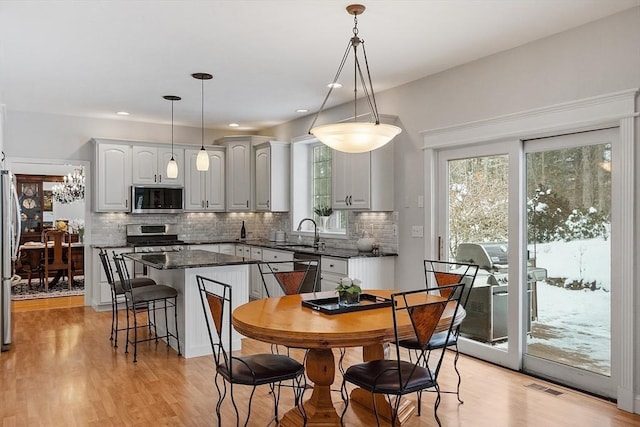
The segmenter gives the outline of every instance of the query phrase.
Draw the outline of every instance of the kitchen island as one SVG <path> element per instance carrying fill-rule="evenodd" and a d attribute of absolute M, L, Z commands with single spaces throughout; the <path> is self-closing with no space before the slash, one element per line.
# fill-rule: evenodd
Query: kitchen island
<path fill-rule="evenodd" d="M 249 301 L 249 265 L 257 262 L 245 258 L 195 249 L 191 250 L 145 253 L 125 253 L 125 257 L 149 267 L 149 277 L 153 278 L 157 283 L 173 287 L 178 290 L 178 330 L 183 356 L 187 358 L 196 357 L 211 354 L 211 347 L 203 313 L 202 305 L 198 291 L 196 276 L 200 275 L 232 285 L 233 308 L 243 304 Z M 242 335 L 233 331 L 233 350 L 240 349 Z M 158 319 L 159 334 L 166 326 L 163 319 Z"/>

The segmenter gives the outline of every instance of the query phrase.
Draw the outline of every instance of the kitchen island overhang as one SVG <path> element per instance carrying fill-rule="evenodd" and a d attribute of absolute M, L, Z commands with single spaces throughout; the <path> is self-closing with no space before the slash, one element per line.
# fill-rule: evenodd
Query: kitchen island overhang
<path fill-rule="evenodd" d="M 250 265 L 258 262 L 247 258 L 201 250 L 189 250 L 147 253 L 127 253 L 122 255 L 132 260 L 148 267 L 149 276 L 159 284 L 174 287 L 178 292 L 177 308 L 178 312 L 178 330 L 183 356 L 189 358 L 210 355 L 212 351 L 196 280 L 196 276 L 199 275 L 232 285 L 233 309 L 249 301 L 249 291 Z M 234 331 L 232 340 L 233 350 L 240 350 L 242 335 Z M 163 319 L 158 319 L 159 334 L 166 326 Z"/>

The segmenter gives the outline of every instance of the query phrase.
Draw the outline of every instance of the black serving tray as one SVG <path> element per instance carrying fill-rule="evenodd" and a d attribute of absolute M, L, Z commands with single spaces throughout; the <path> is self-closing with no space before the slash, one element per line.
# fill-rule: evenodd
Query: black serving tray
<path fill-rule="evenodd" d="M 350 305 L 340 305 L 338 302 L 338 297 L 333 297 L 302 301 L 302 306 L 311 308 L 312 309 L 329 315 L 343 313 L 359 311 L 380 308 L 392 306 L 392 300 L 370 294 L 362 293 L 358 304 Z"/>

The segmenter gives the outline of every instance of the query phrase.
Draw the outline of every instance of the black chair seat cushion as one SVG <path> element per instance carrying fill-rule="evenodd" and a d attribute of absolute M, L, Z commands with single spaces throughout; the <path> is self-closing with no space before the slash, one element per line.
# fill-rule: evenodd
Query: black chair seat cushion
<path fill-rule="evenodd" d="M 450 334 L 447 341 L 447 331 L 437 333 L 433 334 L 427 346 L 426 345 L 426 350 L 440 349 L 441 348 L 455 345 L 457 342 L 457 335 L 453 333 Z M 403 340 L 399 342 L 400 347 L 413 350 L 417 350 L 421 349 L 419 343 L 417 339 L 409 339 L 407 340 Z"/>
<path fill-rule="evenodd" d="M 143 277 L 135 278 L 130 280 L 132 288 L 136 288 L 146 286 L 151 286 L 157 284 L 154 279 Z M 114 282 L 114 287 L 116 295 L 120 295 L 124 294 L 124 289 L 120 280 Z"/>
<path fill-rule="evenodd" d="M 149 286 L 145 286 L 134 288 L 132 289 L 132 293 L 133 301 L 137 303 L 147 301 L 153 301 L 160 300 L 177 297 L 177 290 L 171 287 L 163 285 L 153 285 Z"/>
<path fill-rule="evenodd" d="M 398 373 L 398 360 L 393 360 L 384 359 L 365 362 L 349 367 L 343 377 L 350 382 L 371 392 L 389 394 L 405 394 L 436 386 L 435 374 L 427 369 L 405 361 L 400 361 L 400 366 L 402 381 L 401 385 Z"/>
<path fill-rule="evenodd" d="M 303 373 L 304 369 L 303 365 L 288 356 L 275 354 L 257 354 L 243 357 L 233 357 L 231 364 L 233 372 L 231 376 L 227 366 L 223 364 L 219 364 L 217 368 L 219 373 L 230 382 L 242 384 L 247 385 L 259 385 L 287 380 L 295 378 Z"/>

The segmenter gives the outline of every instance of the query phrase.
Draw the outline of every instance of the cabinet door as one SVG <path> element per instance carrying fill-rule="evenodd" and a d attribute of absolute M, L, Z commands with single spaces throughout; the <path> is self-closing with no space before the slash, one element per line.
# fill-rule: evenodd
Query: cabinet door
<path fill-rule="evenodd" d="M 157 170 L 158 182 L 159 184 L 174 185 L 184 185 L 185 172 L 184 165 L 184 149 L 178 148 L 179 149 L 174 148 L 172 153 L 171 147 L 159 147 L 157 151 L 158 152 L 157 159 Z M 175 178 L 168 178 L 166 174 L 167 165 L 172 157 L 172 155 L 178 166 L 178 176 Z"/>
<path fill-rule="evenodd" d="M 205 172 L 201 172 L 196 169 L 196 158 L 199 150 L 186 149 L 185 152 L 186 163 L 185 161 L 184 180 L 185 184 L 184 197 L 184 209 L 187 211 L 205 211 Z"/>
<path fill-rule="evenodd" d="M 271 147 L 264 147 L 262 148 L 256 149 L 255 156 L 255 195 L 256 211 L 270 211 L 271 185 Z"/>
<path fill-rule="evenodd" d="M 371 192 L 371 162 L 370 157 L 371 155 L 368 151 L 367 153 L 348 154 L 348 188 L 349 198 L 348 209 L 369 209 L 371 206 L 370 202 Z"/>
<path fill-rule="evenodd" d="M 159 183 L 159 178 L 157 169 L 158 157 L 157 148 L 148 146 L 136 146 L 134 145 L 132 149 L 132 180 L 133 184 L 155 184 Z"/>
<path fill-rule="evenodd" d="M 227 145 L 227 210 L 232 211 L 249 211 L 251 208 L 251 182 L 252 178 L 251 171 L 251 142 L 232 142 Z"/>
<path fill-rule="evenodd" d="M 204 173 L 205 185 L 205 209 L 211 211 L 224 211 L 225 207 L 225 152 L 221 150 L 219 151 L 209 151 L 209 171 Z"/>
<path fill-rule="evenodd" d="M 97 147 L 96 172 L 96 179 L 94 184 L 96 189 L 95 208 L 96 212 L 121 212 L 130 210 L 129 203 L 129 195 L 131 183 L 131 149 L 129 145 L 106 144 L 99 143 Z"/>
<path fill-rule="evenodd" d="M 332 209 L 370 209 L 371 183 L 371 168 L 370 153 L 345 153 L 334 150 L 332 153 Z"/>
<path fill-rule="evenodd" d="M 335 150 L 332 151 L 332 209 L 348 209 L 348 178 L 347 174 L 348 168 L 348 158 L 346 153 Z"/>

